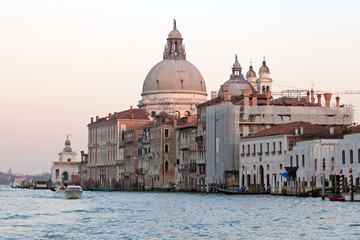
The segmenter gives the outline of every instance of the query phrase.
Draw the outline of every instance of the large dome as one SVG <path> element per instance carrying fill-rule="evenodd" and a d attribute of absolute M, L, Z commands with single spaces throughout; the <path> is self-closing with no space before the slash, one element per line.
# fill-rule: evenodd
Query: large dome
<path fill-rule="evenodd" d="M 148 74 L 145 79 L 143 86 L 143 91 L 142 95 L 149 93 L 156 92 L 199 92 L 206 93 L 206 89 L 205 82 L 201 74 L 197 68 L 192 64 L 185 60 L 167 60 L 167 59 L 160 62 L 153 67 Z"/>

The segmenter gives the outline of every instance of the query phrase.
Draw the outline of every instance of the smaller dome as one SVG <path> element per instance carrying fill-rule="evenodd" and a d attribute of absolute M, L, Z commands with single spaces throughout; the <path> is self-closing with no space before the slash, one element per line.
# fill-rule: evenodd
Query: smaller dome
<path fill-rule="evenodd" d="M 259 73 L 270 73 L 269 69 L 266 65 L 266 61 L 264 60 L 261 67 L 260 66 Z"/>
<path fill-rule="evenodd" d="M 67 139 L 65 142 L 65 145 L 70 145 L 71 144 L 70 140 Z"/>
<path fill-rule="evenodd" d="M 169 33 L 168 38 L 172 39 L 173 38 L 182 38 L 181 33 L 176 29 L 174 29 Z"/>
<path fill-rule="evenodd" d="M 246 77 L 247 79 L 253 77 L 257 78 L 256 77 L 256 74 L 254 70 L 253 71 L 253 66 L 251 66 L 250 65 L 249 70 L 246 75 Z"/>

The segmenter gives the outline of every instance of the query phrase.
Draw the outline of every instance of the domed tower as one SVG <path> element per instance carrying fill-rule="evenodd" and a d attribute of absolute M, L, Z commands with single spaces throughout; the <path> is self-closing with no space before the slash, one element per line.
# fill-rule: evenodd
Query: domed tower
<path fill-rule="evenodd" d="M 249 71 L 248 71 L 246 75 L 246 79 L 249 83 L 250 82 L 254 89 L 257 89 L 257 82 L 256 84 L 257 77 L 255 71 L 253 69 L 252 63 L 250 63 Z"/>
<path fill-rule="evenodd" d="M 272 92 L 272 88 L 271 85 L 273 80 L 269 77 L 270 73 L 269 69 L 266 65 L 266 62 L 264 57 L 264 62 L 263 60 L 262 65 L 259 70 L 259 77 L 256 81 L 257 85 L 257 89 L 258 93 Z"/>
<path fill-rule="evenodd" d="M 244 89 L 250 89 L 254 93 L 255 89 L 249 82 L 245 80 L 243 75 L 241 72 L 242 68 L 238 61 L 237 55 L 235 55 L 235 62 L 233 65 L 232 70 L 232 74 L 230 75 L 230 79 L 223 84 L 220 89 L 218 93 L 218 96 L 223 96 L 224 94 L 223 90 L 223 86 L 228 86 L 227 94 L 234 95 L 240 95 L 242 94 Z"/>
<path fill-rule="evenodd" d="M 169 32 L 163 55 L 163 60 L 154 66 L 147 75 L 143 84 L 142 97 L 138 104 L 139 108 L 146 110 L 153 116 L 161 112 L 163 112 L 180 117 L 187 115 L 196 114 L 196 105 L 207 100 L 206 86 L 203 77 L 197 68 L 188 61 L 186 59 L 186 55 L 185 48 L 181 34 L 177 29 L 175 19 L 173 29 L 170 33 Z"/>

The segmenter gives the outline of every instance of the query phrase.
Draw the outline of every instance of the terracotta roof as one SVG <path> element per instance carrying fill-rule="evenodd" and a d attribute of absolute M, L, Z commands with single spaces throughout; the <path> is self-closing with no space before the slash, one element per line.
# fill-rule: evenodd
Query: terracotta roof
<path fill-rule="evenodd" d="M 196 128 L 198 124 L 197 120 L 197 119 L 190 122 L 177 127 L 177 129 L 193 128 Z"/>
<path fill-rule="evenodd" d="M 329 137 L 336 138 L 341 136 L 342 134 L 342 128 L 338 127 L 334 127 L 334 134 L 330 136 L 330 132 L 329 127 L 323 127 L 312 124 L 308 122 L 298 121 L 300 122 L 293 122 L 285 124 L 278 125 L 251 135 L 241 138 L 250 138 L 267 136 L 280 135 L 295 135 L 296 133 L 295 132 L 297 128 L 298 130 L 298 134 L 300 135 L 300 127 L 304 128 L 303 129 L 303 134 L 301 134 L 301 136 L 309 136 L 316 135 L 317 137 L 321 137 L 325 138 Z"/>
<path fill-rule="evenodd" d="M 79 162 L 54 162 L 54 165 L 78 165 Z"/>

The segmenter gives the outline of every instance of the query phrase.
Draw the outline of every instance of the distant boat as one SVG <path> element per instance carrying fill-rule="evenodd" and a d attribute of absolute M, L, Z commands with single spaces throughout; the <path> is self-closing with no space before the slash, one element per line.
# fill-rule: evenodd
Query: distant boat
<path fill-rule="evenodd" d="M 229 190 L 218 188 L 216 188 L 217 191 L 222 193 L 229 194 L 240 194 L 244 193 L 244 190 L 242 189 L 233 190 Z"/>
<path fill-rule="evenodd" d="M 50 190 L 58 193 L 64 193 L 66 189 L 66 187 L 64 186 L 53 186 L 55 187 L 50 187 Z"/>
<path fill-rule="evenodd" d="M 66 197 L 70 199 L 77 199 L 81 198 L 83 191 L 81 187 L 79 186 L 71 185 L 73 186 L 68 186 L 65 191 Z"/>
<path fill-rule="evenodd" d="M 87 187 L 84 189 L 91 191 L 110 191 L 110 188 L 105 188 L 91 187 Z"/>

